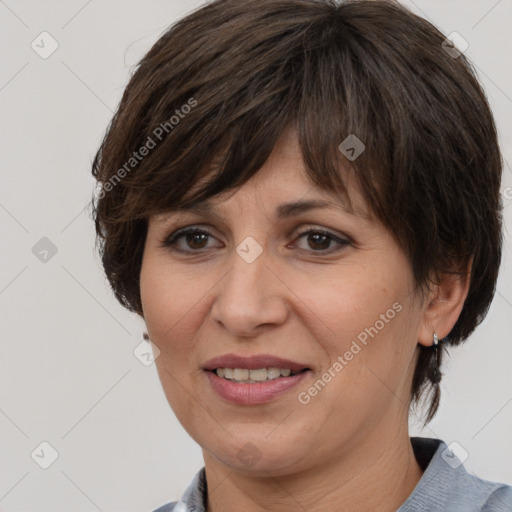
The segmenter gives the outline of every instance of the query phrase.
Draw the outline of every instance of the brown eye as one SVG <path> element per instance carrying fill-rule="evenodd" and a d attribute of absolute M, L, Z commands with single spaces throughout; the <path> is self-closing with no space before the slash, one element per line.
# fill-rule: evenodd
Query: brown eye
<path fill-rule="evenodd" d="M 207 245 L 210 238 L 214 236 L 207 230 L 193 227 L 188 229 L 179 230 L 164 240 L 161 244 L 165 247 L 171 247 L 183 252 L 198 252 L 201 250 L 208 248 Z"/>
<path fill-rule="evenodd" d="M 302 249 L 317 252 L 335 252 L 342 249 L 345 246 L 350 244 L 349 240 L 341 238 L 327 231 L 310 229 L 299 234 L 297 239 L 306 238 L 308 247 Z M 332 247 L 331 244 L 334 243 L 338 247 Z"/>
<path fill-rule="evenodd" d="M 313 234 L 309 234 L 307 239 L 309 244 L 312 249 L 328 249 L 331 241 L 332 241 L 328 235 L 320 234 L 317 233 Z"/>
<path fill-rule="evenodd" d="M 199 249 L 204 248 L 208 240 L 209 235 L 201 232 L 196 232 L 190 233 L 185 234 L 186 243 L 190 248 Z"/>

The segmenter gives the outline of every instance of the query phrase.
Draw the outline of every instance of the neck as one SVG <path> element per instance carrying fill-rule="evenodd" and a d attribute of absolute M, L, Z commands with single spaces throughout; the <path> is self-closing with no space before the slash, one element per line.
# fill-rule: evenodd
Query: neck
<path fill-rule="evenodd" d="M 384 433 L 379 429 L 372 438 L 366 436 L 346 453 L 318 466 L 283 476 L 273 477 L 270 471 L 267 476 L 255 477 L 227 467 L 203 451 L 208 489 L 207 512 L 218 512 L 226 510 L 243 510 L 249 512 L 261 512 L 269 510 L 284 512 L 301 509 L 311 512 L 340 509 L 341 504 L 345 512 L 395 512 L 412 492 L 423 474 L 414 456 L 406 425 L 403 429 L 389 429 Z"/>

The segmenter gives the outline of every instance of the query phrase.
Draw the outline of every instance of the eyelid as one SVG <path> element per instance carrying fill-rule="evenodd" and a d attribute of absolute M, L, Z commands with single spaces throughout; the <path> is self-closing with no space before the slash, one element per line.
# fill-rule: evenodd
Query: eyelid
<path fill-rule="evenodd" d="M 306 227 L 302 227 L 301 231 L 295 235 L 286 235 L 289 237 L 293 236 L 292 244 L 304 236 L 311 233 L 328 236 L 331 240 L 337 244 L 337 248 L 333 248 L 323 251 L 317 251 L 298 248 L 301 251 L 327 255 L 336 252 L 344 247 L 348 245 L 353 245 L 354 243 L 351 237 L 345 234 L 337 234 L 330 229 L 314 225 L 310 225 Z M 216 238 L 209 226 L 198 224 L 183 227 L 176 230 L 170 235 L 166 235 L 160 242 L 159 246 L 166 248 L 171 248 L 180 237 L 189 233 L 198 233 L 205 234 L 212 238 Z M 176 251 L 187 253 L 201 253 L 207 249 L 191 250 L 184 250 L 175 248 Z"/>
<path fill-rule="evenodd" d="M 169 235 L 165 235 L 163 239 L 161 240 L 159 245 L 163 247 L 169 247 L 181 236 L 190 233 L 194 233 L 198 232 L 206 234 L 211 237 L 216 238 L 212 231 L 208 226 L 198 225 L 190 225 L 176 230 Z"/>
<path fill-rule="evenodd" d="M 334 246 L 325 250 L 304 249 L 299 247 L 296 250 L 314 257 L 322 258 L 322 257 L 326 258 L 337 254 L 347 247 L 353 245 L 351 238 L 345 235 L 340 236 L 325 228 L 314 227 L 310 227 L 303 230 L 296 235 L 291 243 L 292 245 L 296 244 L 298 240 L 309 234 L 318 234 L 327 236 L 330 240 L 329 243 L 333 242 Z"/>
<path fill-rule="evenodd" d="M 329 236 L 334 240 L 341 242 L 354 243 L 353 239 L 348 235 L 344 233 L 338 233 L 333 230 L 315 225 L 310 225 L 305 228 L 301 229 L 301 230 L 296 236 L 296 238 L 302 237 L 304 235 L 313 232 L 323 234 Z"/>

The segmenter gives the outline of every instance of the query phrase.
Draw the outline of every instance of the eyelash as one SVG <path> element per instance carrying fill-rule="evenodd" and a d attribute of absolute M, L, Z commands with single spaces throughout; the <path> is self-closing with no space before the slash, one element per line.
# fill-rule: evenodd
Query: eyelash
<path fill-rule="evenodd" d="M 179 239 L 189 234 L 199 234 L 214 238 L 213 234 L 206 228 L 189 227 L 179 230 L 162 240 L 161 246 L 173 250 L 184 253 L 197 253 L 204 252 L 208 249 L 189 250 L 185 250 L 174 247 Z M 340 251 L 346 246 L 352 243 L 348 237 L 345 239 L 341 238 L 330 232 L 320 228 L 313 229 L 311 228 L 301 232 L 297 235 L 296 240 L 300 239 L 306 235 L 315 234 L 326 236 L 339 245 L 334 250 L 330 249 L 322 250 L 310 250 L 310 252 L 324 254 L 331 254 Z M 299 249 L 303 251 L 309 251 L 306 249 Z"/>

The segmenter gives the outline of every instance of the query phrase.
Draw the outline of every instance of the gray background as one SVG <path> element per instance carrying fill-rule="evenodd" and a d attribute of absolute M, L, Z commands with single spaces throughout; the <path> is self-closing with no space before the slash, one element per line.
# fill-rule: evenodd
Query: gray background
<path fill-rule="evenodd" d="M 179 425 L 165 399 L 153 364 L 145 367 L 132 353 L 142 340 L 143 323 L 116 303 L 107 285 L 94 252 L 94 232 L 87 208 L 93 187 L 89 164 L 128 80 L 131 69 L 171 22 L 202 2 L 152 0 L 147 2 L 91 0 L 54 1 L 0 0 L 1 31 L 0 118 L 1 185 L 0 190 L 0 299 L 2 355 L 0 359 L 0 511 L 145 511 L 179 497 L 202 463 L 201 451 Z M 452 352 L 443 386 L 443 403 L 437 418 L 420 434 L 458 443 L 467 453 L 466 468 L 484 478 L 512 483 L 512 390 L 510 328 L 512 305 L 510 234 L 506 231 L 504 260 L 496 296 L 488 316 L 466 346 Z M 446 34 L 457 31 L 470 43 L 466 53 L 474 62 L 496 117 L 504 159 L 512 163 L 512 76 L 509 43 L 512 0 L 452 1 L 418 0 L 404 3 L 436 24 Z M 506 163 L 503 187 L 506 225 L 511 226 L 512 182 L 511 169 Z M 46 60 L 30 46 L 35 39 L 39 52 L 51 50 L 51 39 L 38 35 L 46 30 L 59 46 Z M 48 470 L 39 466 L 50 461 L 50 449 L 39 444 L 46 440 L 59 454 Z M 421 432 L 413 415 L 412 433 Z"/>

